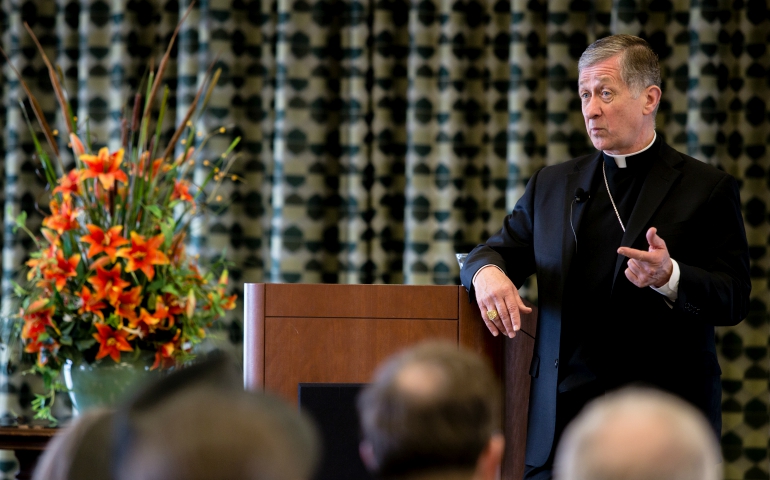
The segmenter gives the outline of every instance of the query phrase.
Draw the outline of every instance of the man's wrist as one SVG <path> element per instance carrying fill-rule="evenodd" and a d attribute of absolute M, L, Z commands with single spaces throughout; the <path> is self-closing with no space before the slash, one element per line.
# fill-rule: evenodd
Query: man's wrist
<path fill-rule="evenodd" d="M 490 267 L 494 267 L 504 274 L 506 273 L 498 266 L 494 264 L 487 264 L 478 269 L 472 278 L 472 282 L 471 283 L 474 288 L 475 288 L 475 281 L 479 273 L 486 268 Z"/>
<path fill-rule="evenodd" d="M 666 297 L 673 302 L 677 300 L 680 275 L 680 270 L 677 262 L 673 259 L 671 259 L 672 265 L 672 272 L 667 283 L 666 283 L 660 287 L 651 286 L 652 289 Z"/>

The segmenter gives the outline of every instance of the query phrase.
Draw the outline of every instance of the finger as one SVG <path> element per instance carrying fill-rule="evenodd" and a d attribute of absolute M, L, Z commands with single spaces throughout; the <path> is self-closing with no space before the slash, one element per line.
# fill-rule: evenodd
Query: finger
<path fill-rule="evenodd" d="M 644 272 L 637 261 L 632 259 L 630 260 L 629 260 L 627 264 L 627 268 L 638 278 L 643 276 Z"/>
<path fill-rule="evenodd" d="M 617 251 L 618 254 L 625 256 L 631 259 L 635 259 L 644 262 L 655 262 L 655 256 L 653 253 L 640 250 L 634 249 L 627 247 L 620 247 Z"/>
<path fill-rule="evenodd" d="M 511 334 L 514 333 L 513 327 L 514 323 L 514 319 L 517 314 L 515 311 L 512 311 L 511 305 L 515 305 L 514 304 L 511 299 L 506 296 L 502 300 L 499 304 L 499 311 L 500 319 L 503 325 L 503 329 L 501 331 L 507 336 L 511 337 Z"/>
<path fill-rule="evenodd" d="M 532 312 L 532 308 L 525 305 L 524 301 L 518 293 L 518 291 L 515 292 L 515 302 L 516 310 L 515 315 L 513 318 L 513 326 L 514 336 L 517 331 L 521 329 L 522 323 L 522 314 L 528 314 Z"/>
<path fill-rule="evenodd" d="M 518 310 L 518 306 L 513 298 L 508 298 L 506 302 L 506 306 L 510 320 L 510 324 L 506 324 L 506 333 L 509 338 L 514 338 L 519 327 L 520 323 L 520 313 Z"/>
<path fill-rule="evenodd" d="M 506 334 L 506 330 L 503 321 L 503 317 L 505 314 L 505 309 L 497 306 L 497 299 L 495 299 L 496 304 L 489 305 L 486 311 L 485 310 L 485 315 L 489 321 L 493 324 L 498 333 Z M 493 311 L 497 313 L 495 317 L 489 320 L 488 313 L 489 311 Z"/>
<path fill-rule="evenodd" d="M 481 317 L 485 324 L 488 329 L 493 336 L 498 336 L 500 332 L 497 327 L 488 317 L 487 312 L 492 309 L 487 308 L 486 304 L 479 300 L 477 301 L 480 311 Z"/>
<path fill-rule="evenodd" d="M 506 303 L 508 306 L 512 322 L 512 329 L 513 335 L 508 334 L 512 338 L 519 329 L 520 331 L 522 322 L 521 315 L 524 314 L 532 313 L 532 308 L 525 305 L 523 300 L 519 294 L 517 289 L 513 288 L 513 293 L 511 297 L 506 297 Z"/>
<path fill-rule="evenodd" d="M 630 259 L 628 262 L 628 267 L 634 272 L 636 276 L 642 279 L 648 278 L 656 274 L 656 270 L 655 266 L 648 263 Z"/>
<path fill-rule="evenodd" d="M 657 235 L 657 230 L 655 227 L 651 227 L 646 234 L 646 238 L 649 245 L 655 249 L 665 249 L 666 247 L 665 241 Z"/>
<path fill-rule="evenodd" d="M 492 311 L 496 312 L 495 318 L 491 319 L 492 322 L 496 327 L 500 333 L 506 334 L 506 329 L 504 323 L 504 319 L 506 312 L 504 301 L 501 297 L 495 296 L 490 299 L 490 302 L 488 305 L 487 312 Z"/>
<path fill-rule="evenodd" d="M 638 277 L 629 269 L 628 268 L 625 270 L 625 274 L 628 280 L 636 286 L 641 288 L 640 281 Z"/>
<path fill-rule="evenodd" d="M 516 296 L 518 308 L 520 312 L 526 313 L 530 313 L 532 312 L 532 308 L 527 306 L 526 305 L 520 295 L 519 296 L 517 291 Z"/>

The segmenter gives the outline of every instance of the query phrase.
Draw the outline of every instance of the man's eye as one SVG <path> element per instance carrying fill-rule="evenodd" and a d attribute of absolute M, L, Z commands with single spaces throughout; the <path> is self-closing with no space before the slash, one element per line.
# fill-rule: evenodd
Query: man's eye
<path fill-rule="evenodd" d="M 587 99 L 588 97 L 588 93 L 586 92 L 584 92 L 580 94 L 580 97 L 583 99 Z"/>
<path fill-rule="evenodd" d="M 609 97 L 611 94 L 611 92 L 607 91 L 603 91 L 602 94 L 603 97 Z"/>

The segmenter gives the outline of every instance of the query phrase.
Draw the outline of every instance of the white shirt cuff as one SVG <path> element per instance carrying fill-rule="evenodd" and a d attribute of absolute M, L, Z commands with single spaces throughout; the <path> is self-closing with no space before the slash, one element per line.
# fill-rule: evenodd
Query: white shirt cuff
<path fill-rule="evenodd" d="M 678 264 L 675 260 L 671 259 L 673 267 L 671 276 L 667 284 L 660 287 L 651 286 L 652 289 L 668 298 L 671 302 L 675 302 L 678 296 L 678 289 L 680 277 L 680 270 Z"/>
<path fill-rule="evenodd" d="M 494 267 L 501 271 L 504 275 L 505 273 L 501 268 L 496 265 L 492 264 L 487 264 L 478 269 L 477 271 L 474 275 L 472 279 L 472 286 L 475 286 L 475 280 L 478 274 L 484 269 L 488 267 Z"/>

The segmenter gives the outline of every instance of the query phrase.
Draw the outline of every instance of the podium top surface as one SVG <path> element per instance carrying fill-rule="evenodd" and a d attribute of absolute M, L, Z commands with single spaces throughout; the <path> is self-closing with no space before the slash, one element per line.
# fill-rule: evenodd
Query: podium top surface
<path fill-rule="evenodd" d="M 403 319 L 457 319 L 459 312 L 459 301 L 468 301 L 463 286 L 376 285 L 316 284 L 246 284 L 244 289 L 264 288 L 264 311 L 266 317 L 398 318 Z"/>

